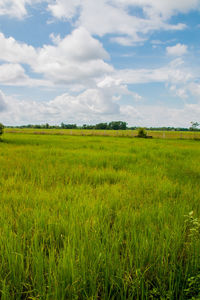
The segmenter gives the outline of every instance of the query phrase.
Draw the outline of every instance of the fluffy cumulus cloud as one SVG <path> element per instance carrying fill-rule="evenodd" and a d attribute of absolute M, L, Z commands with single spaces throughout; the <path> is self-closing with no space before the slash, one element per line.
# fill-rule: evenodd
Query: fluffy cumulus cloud
<path fill-rule="evenodd" d="M 3 33 L 0 33 L 0 60 L 9 62 L 10 63 L 24 63 L 28 64 L 32 62 L 32 60 L 35 60 L 37 55 L 36 51 L 33 47 L 26 44 L 17 42 L 13 37 L 5 37 Z"/>
<path fill-rule="evenodd" d="M 42 48 L 38 50 L 38 54 L 35 62 L 31 62 L 31 66 L 34 72 L 41 73 L 47 78 L 49 78 L 56 82 L 61 82 L 66 83 L 76 81 L 83 81 L 94 78 L 100 76 L 104 73 L 108 73 L 113 70 L 112 66 L 105 62 L 106 59 L 109 59 L 109 55 L 104 49 L 101 43 L 90 35 L 87 30 L 82 27 L 76 29 L 69 35 L 62 39 L 58 37 L 53 39 L 56 44 L 54 45 L 46 45 Z"/>
<path fill-rule="evenodd" d="M 93 123 L 120 119 L 126 121 L 131 125 L 141 125 L 152 126 L 156 125 L 187 126 L 191 120 L 198 119 L 200 100 L 200 86 L 198 76 L 186 62 L 188 55 L 183 56 L 191 51 L 192 47 L 179 42 L 178 38 L 170 42 L 154 40 L 152 45 L 162 47 L 166 51 L 161 60 L 152 67 L 153 63 L 148 66 L 138 68 L 130 66 L 123 69 L 123 62 L 118 69 L 112 65 L 115 61 L 112 42 L 121 44 L 115 48 L 116 52 L 120 49 L 128 49 L 120 46 L 142 46 L 152 33 L 159 32 L 163 30 L 175 31 L 185 29 L 188 25 L 172 21 L 171 17 L 179 13 L 183 14 L 200 8 L 200 0 L 170 0 L 166 1 L 156 0 L 61 0 L 0 0 L 0 16 L 4 15 L 19 19 L 19 22 L 31 13 L 31 6 L 43 1 L 42 9 L 46 8 L 49 18 L 56 19 L 70 23 L 71 32 L 65 36 L 50 34 L 51 41 L 38 47 L 17 41 L 14 37 L 0 33 L 0 86 L 19 86 L 43 88 L 51 88 L 58 96 L 53 99 L 47 98 L 45 102 L 41 101 L 23 101 L 6 95 L 0 90 L 0 112 L 1 120 L 7 124 L 38 123 L 58 123 L 62 122 Z M 158 83 L 175 97 L 184 100 L 180 108 L 162 107 L 146 104 L 147 100 L 134 91 L 134 85 L 140 84 L 145 86 L 145 83 Z M 193 104 L 187 102 L 190 95 L 194 98 Z M 107 52 L 112 49 L 111 56 Z M 120 52 L 120 58 L 124 53 Z M 21 94 L 20 99 L 24 98 Z"/>
<path fill-rule="evenodd" d="M 26 10 L 25 5 L 27 1 L 21 0 L 16 1 L 12 0 L 2 0 L 0 3 L 0 15 L 5 15 L 16 16 L 17 18 L 21 18 L 26 15 Z"/>
<path fill-rule="evenodd" d="M 49 5 L 48 6 L 49 9 L 56 18 L 60 18 L 71 19 L 78 13 L 78 7 L 80 7 L 82 1 L 80 0 L 70 0 L 68 1 L 51 1 Z"/>
<path fill-rule="evenodd" d="M 5 95 L 0 91 L 0 106 L 1 120 L 6 124 L 10 124 L 14 125 L 32 123 L 44 123 L 48 122 L 52 124 L 64 122 L 81 124 L 86 123 L 95 123 L 116 120 L 121 120 L 128 121 L 129 125 L 148 126 L 189 126 L 191 120 L 198 120 L 200 109 L 200 101 L 195 104 L 184 104 L 182 108 L 172 108 L 164 106 L 144 105 L 128 105 L 120 104 L 113 99 L 109 99 L 108 95 L 105 91 L 98 89 L 89 89 L 75 96 L 65 94 L 61 95 L 50 101 L 46 102 L 24 101 L 9 97 Z"/>
<path fill-rule="evenodd" d="M 82 116 L 84 119 L 89 116 L 100 115 L 113 115 L 119 113 L 119 106 L 113 99 L 109 97 L 109 93 L 105 90 L 99 89 L 88 89 L 82 93 L 77 96 L 71 96 L 68 94 L 64 94 L 55 98 L 50 104 L 59 109 L 61 107 L 63 108 L 63 112 L 70 112 L 72 118 L 76 118 L 79 121 Z"/>
<path fill-rule="evenodd" d="M 10 86 L 20 86 L 33 87 L 33 86 L 38 88 L 41 87 L 48 87 L 52 86 L 52 82 L 44 79 L 38 79 L 30 78 L 26 73 L 24 69 L 20 64 L 10 63 L 0 65 L 0 83 L 1 85 Z"/>
<path fill-rule="evenodd" d="M 13 17 L 22 18 L 28 14 L 27 7 L 34 5 L 39 2 L 43 2 L 46 6 L 46 9 L 51 13 L 53 17 L 71 22 L 76 28 L 81 26 L 88 30 L 93 35 L 103 36 L 107 34 L 113 34 L 112 40 L 123 45 L 131 45 L 135 43 L 144 41 L 147 37 L 148 34 L 156 30 L 182 30 L 187 26 L 181 23 L 173 24 L 169 21 L 172 16 L 178 13 L 186 13 L 192 10 L 199 9 L 200 4 L 200 0 L 179 0 L 175 1 L 171 0 L 166 1 L 154 0 L 102 0 L 98 1 L 88 0 L 7 0 L 1 0 L 0 5 L 0 15 L 9 15 Z"/>
<path fill-rule="evenodd" d="M 0 104 L 1 118 L 3 122 L 11 124 L 25 123 L 29 122 L 40 123 L 48 122 L 53 123 L 60 123 L 61 120 L 71 122 L 95 122 L 95 120 L 99 120 L 107 116 L 111 118 L 115 115 L 119 115 L 119 105 L 114 98 L 110 98 L 109 92 L 102 89 L 88 89 L 83 92 L 75 96 L 66 93 L 59 96 L 52 100 L 46 102 L 26 101 L 18 100 L 14 98 L 6 97 L 1 91 L 0 96 Z"/>
<path fill-rule="evenodd" d="M 166 51 L 168 55 L 173 56 L 181 56 L 185 54 L 187 54 L 188 50 L 188 49 L 187 45 L 182 44 L 178 43 L 179 44 L 174 45 L 176 46 L 166 47 Z"/>
<path fill-rule="evenodd" d="M 94 24 L 97 24 L 100 19 L 103 28 L 102 31 L 104 32 L 106 27 L 108 30 L 112 25 L 113 29 L 115 24 L 111 25 L 113 21 L 116 22 L 130 16 L 128 8 L 133 7 L 139 7 L 142 11 L 145 17 L 144 19 L 150 20 L 155 19 L 155 24 L 160 21 L 169 19 L 173 15 L 177 13 L 185 13 L 199 8 L 200 0 L 179 0 L 175 1 L 171 0 L 166 1 L 154 0 L 103 0 L 93 3 L 95 2 L 92 0 L 21 0 L 0 0 L 0 15 L 8 15 L 13 17 L 22 18 L 29 14 L 27 9 L 30 5 L 34 5 L 37 3 L 42 2 L 46 4 L 48 9 L 54 17 L 72 20 L 78 15 L 78 21 L 86 25 L 96 27 L 91 24 L 92 18 L 87 23 L 87 19 L 92 13 L 96 18 L 99 14 L 100 16 L 106 18 L 106 25 L 102 24 L 102 19 L 98 18 Z M 111 19 L 109 23 L 106 17 L 108 10 L 109 9 Z M 128 23 L 131 20 L 127 20 Z M 96 29 L 100 31 L 100 28 Z"/>
<path fill-rule="evenodd" d="M 173 15 L 177 13 L 186 13 L 190 11 L 190 10 L 194 10 L 199 8 L 200 1 L 198 0 L 189 0 L 191 1 L 185 0 L 175 0 L 177 1 L 171 0 L 164 1 L 156 0 L 116 0 L 121 3 L 125 3 L 129 5 L 136 5 L 141 6 L 147 15 L 152 16 L 156 16 L 160 15 L 164 18 L 167 19 L 171 17 Z"/>
<path fill-rule="evenodd" d="M 15 85 L 22 82 L 27 79 L 27 76 L 25 74 L 24 69 L 20 66 L 22 65 L 16 64 L 2 64 L 4 65 L 0 65 L 0 83 L 6 84 Z"/>
<path fill-rule="evenodd" d="M 43 1 L 41 0 L 1 0 L 0 3 L 0 15 L 8 15 L 8 16 L 20 19 L 24 18 L 27 14 L 27 5 L 32 5 Z"/>
<path fill-rule="evenodd" d="M 91 36 L 89 32 L 84 27 L 79 27 L 62 39 L 58 36 L 51 35 L 53 44 L 49 45 L 45 45 L 41 48 L 35 48 L 24 43 L 20 43 L 11 37 L 6 37 L 0 32 L 0 60 L 6 62 L 0 66 L 0 82 L 7 84 L 17 84 L 32 85 L 36 84 L 45 86 L 58 84 L 63 85 L 78 84 L 87 87 L 98 85 L 100 87 L 120 89 L 120 91 L 128 91 L 127 84 L 133 84 L 153 82 L 185 82 L 191 79 L 192 75 L 190 71 L 184 68 L 184 61 L 180 58 L 175 59 L 167 65 L 163 67 L 151 69 L 129 69 L 115 70 L 109 62 L 109 55 L 99 41 Z M 175 47 L 167 47 L 168 53 L 180 55 L 187 51 L 187 46 L 178 44 Z M 28 78 L 21 64 L 25 64 L 29 66 L 33 72 L 42 76 L 41 80 L 35 80 Z"/>
<path fill-rule="evenodd" d="M 24 44 L 18 42 L 12 38 L 7 38 L 3 35 L 0 36 L 1 40 L 1 49 L 6 49 L 6 54 L 5 51 L 0 52 L 0 59 L 6 62 L 0 66 L 0 83 L 7 85 L 41 85 L 52 86 L 58 84 L 66 84 L 79 83 L 85 88 L 75 96 L 65 93 L 49 101 L 42 102 L 32 101 L 24 101 L 9 97 L 7 97 L 1 92 L 0 99 L 1 120 L 7 124 L 40 123 L 46 122 L 59 124 L 62 121 L 81 123 L 93 123 L 118 119 L 128 121 L 130 125 L 157 125 L 161 124 L 174 126 L 176 121 L 180 126 L 186 126 L 187 120 L 195 119 L 197 108 L 197 104 L 192 106 L 186 106 L 181 109 L 177 109 L 160 108 L 153 106 L 137 105 L 137 101 L 141 101 L 142 97 L 138 94 L 129 90 L 128 84 L 142 84 L 152 82 L 168 83 L 171 92 L 181 98 L 186 98 L 187 93 L 198 95 L 199 86 L 192 84 L 193 74 L 185 67 L 183 59 L 177 58 L 164 67 L 152 69 L 128 69 L 116 70 L 104 60 L 109 60 L 109 55 L 104 49 L 101 43 L 90 35 L 87 30 L 81 27 L 75 30 L 63 39 L 58 36 L 51 35 L 54 44 L 35 49 L 34 47 Z M 31 67 L 33 72 L 42 74 L 45 78 L 40 80 L 32 79 L 27 76 L 24 69 L 20 64 L 26 64 Z M 120 99 L 124 96 L 128 96 L 132 98 L 132 105 L 123 105 Z M 186 114 L 185 112 L 189 113 L 183 125 L 181 115 Z M 188 86 L 183 91 L 183 85 Z"/>
<path fill-rule="evenodd" d="M 121 100 L 120 99 L 122 95 L 127 95 L 131 96 L 132 99 L 136 101 L 139 101 L 143 98 L 138 94 L 129 90 L 128 86 L 124 80 L 124 83 L 122 78 L 114 78 L 114 74 L 117 72 L 113 72 L 113 77 L 111 76 L 107 76 L 97 81 L 97 87 L 101 89 L 101 90 L 105 90 L 108 98 L 112 98 L 117 100 Z"/>
<path fill-rule="evenodd" d="M 180 23 L 172 24 L 168 21 L 172 16 L 178 13 L 186 13 L 192 10 L 198 9 L 200 4 L 200 0 L 181 0 L 175 1 L 171 0 L 167 1 L 153 0 L 109 0 L 94 1 L 92 0 L 73 0 L 68 1 L 62 0 L 57 0 L 55 1 L 50 1 L 48 8 L 54 17 L 72 22 L 76 26 L 83 26 L 92 34 L 102 36 L 106 34 L 117 34 L 118 36 L 113 37 L 112 40 L 124 45 L 129 45 L 143 41 L 148 33 L 157 30 L 183 30 L 187 25 Z M 142 12 L 138 15 L 138 9 Z M 134 8 L 137 13 L 134 14 Z"/>
<path fill-rule="evenodd" d="M 43 75 L 47 81 L 48 79 L 53 83 L 58 83 L 63 84 L 80 81 L 85 82 L 113 71 L 113 67 L 104 60 L 109 60 L 109 55 L 104 49 L 101 43 L 90 35 L 87 30 L 81 27 L 76 29 L 70 34 L 63 39 L 58 36 L 51 35 L 54 45 L 45 45 L 41 48 L 34 48 L 33 46 L 18 42 L 12 37 L 7 38 L 0 32 L 0 60 L 10 63 L 15 64 L 16 71 L 23 73 L 23 68 L 18 65 L 21 64 L 27 64 L 33 72 Z M 44 82 L 46 86 L 46 81 L 44 81 Z"/>

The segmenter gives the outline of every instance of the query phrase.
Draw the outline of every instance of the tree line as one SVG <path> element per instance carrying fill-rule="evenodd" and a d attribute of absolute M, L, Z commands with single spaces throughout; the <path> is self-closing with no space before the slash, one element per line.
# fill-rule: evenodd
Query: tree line
<path fill-rule="evenodd" d="M 139 126 L 135 126 L 129 127 L 128 126 L 127 122 L 119 121 L 111 121 L 113 122 L 105 123 L 98 123 L 94 125 L 83 124 L 82 126 L 78 126 L 77 124 L 70 124 L 62 122 L 60 125 L 51 125 L 47 123 L 45 124 L 32 124 L 17 126 L 5 126 L 8 128 L 23 128 L 42 129 L 81 129 L 85 130 L 85 129 L 89 130 L 93 129 L 98 130 L 127 130 L 127 129 L 131 130 L 135 130 L 139 128 Z M 189 128 L 177 127 L 145 127 L 146 130 L 157 131 L 200 131 L 200 123 L 196 122 L 191 122 L 191 126 Z M 1 124 L 0 129 L 0 134 L 2 134 L 3 130 L 3 125 L 0 123 Z"/>
<path fill-rule="evenodd" d="M 24 128 L 43 129 L 90 129 L 117 130 L 124 130 L 128 129 L 127 124 L 126 122 L 120 121 L 113 121 L 109 123 L 100 123 L 93 125 L 84 124 L 81 126 L 76 125 L 78 124 L 71 124 L 63 123 L 62 121 L 61 125 L 51 125 L 47 123 L 45 124 L 31 124 L 19 126 L 5 126 L 8 128 Z"/>

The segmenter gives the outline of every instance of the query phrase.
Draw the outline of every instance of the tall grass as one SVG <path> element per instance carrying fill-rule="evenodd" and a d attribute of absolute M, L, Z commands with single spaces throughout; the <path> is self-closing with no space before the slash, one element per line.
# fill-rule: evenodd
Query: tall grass
<path fill-rule="evenodd" d="M 23 129 L 17 128 L 6 128 L 5 131 L 7 133 L 22 133 L 26 134 L 47 135 L 61 135 L 82 136 L 104 136 L 125 137 L 136 137 L 138 134 L 138 130 L 96 130 L 66 129 L 33 129 L 27 128 Z M 147 135 L 155 137 L 153 138 L 172 139 L 191 139 L 200 140 L 200 132 L 198 131 L 152 131 L 148 130 Z"/>
<path fill-rule="evenodd" d="M 147 299 L 187 299 L 198 296 L 200 292 L 198 281 L 200 270 L 200 244 L 198 223 L 200 215 L 200 167 L 199 160 L 200 150 L 198 141 L 170 140 L 148 140 L 120 138 L 32 135 L 24 135 L 6 134 L 0 144 L 0 275 L 0 287 L 1 299 Z"/>

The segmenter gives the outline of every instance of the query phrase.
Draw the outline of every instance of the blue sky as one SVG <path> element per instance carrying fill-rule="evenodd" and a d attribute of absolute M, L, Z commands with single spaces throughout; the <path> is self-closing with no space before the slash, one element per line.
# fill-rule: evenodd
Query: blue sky
<path fill-rule="evenodd" d="M 0 122 L 9 125 L 15 125 L 43 123 L 57 124 L 63 123 L 91 124 L 116 120 L 127 121 L 130 126 L 164 126 L 189 127 L 191 121 L 200 121 L 200 44 L 199 40 L 200 32 L 200 0 L 98 0 L 0 0 Z"/>

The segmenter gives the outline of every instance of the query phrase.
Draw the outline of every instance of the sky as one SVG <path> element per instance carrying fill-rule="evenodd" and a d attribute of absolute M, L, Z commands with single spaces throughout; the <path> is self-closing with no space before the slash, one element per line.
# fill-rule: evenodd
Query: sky
<path fill-rule="evenodd" d="M 163 126 L 190 127 L 191 122 L 200 121 L 200 0 L 42 0 L 0 0 L 0 122 L 6 125 L 43 124 L 47 123 L 52 124 L 93 124 L 120 120 L 127 122 L 129 126 Z"/>

